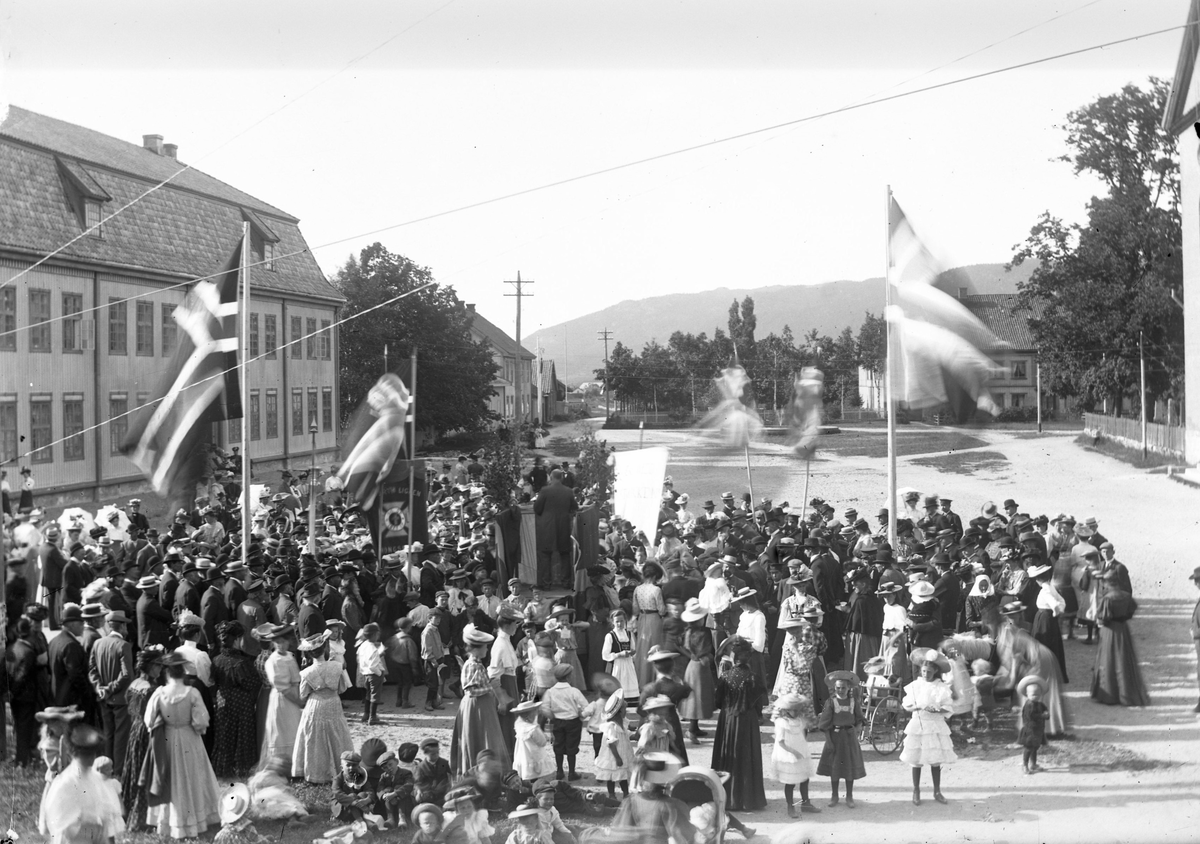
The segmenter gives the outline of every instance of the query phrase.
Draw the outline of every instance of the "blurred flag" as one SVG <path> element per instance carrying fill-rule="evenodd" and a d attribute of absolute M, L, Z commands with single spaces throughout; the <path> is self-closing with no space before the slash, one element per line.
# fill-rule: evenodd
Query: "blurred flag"
<path fill-rule="evenodd" d="M 889 232 L 891 263 L 889 278 L 893 288 L 892 304 L 885 316 L 892 326 L 896 342 L 894 349 L 890 349 L 893 395 L 913 408 L 925 408 L 948 404 L 958 421 L 966 421 L 976 408 L 998 416 L 999 410 L 988 392 L 988 381 L 1000 371 L 988 354 L 1004 347 L 1003 343 L 959 302 L 933 285 L 940 274 L 938 262 L 916 233 L 900 206 L 892 198 L 889 211 Z"/>
<path fill-rule="evenodd" d="M 819 434 L 823 405 L 824 374 L 818 369 L 813 367 L 804 367 L 794 380 L 793 399 L 786 412 L 785 423 L 789 429 L 787 444 L 802 458 L 811 459 L 816 449 L 816 441 Z"/>
<path fill-rule="evenodd" d="M 121 449 L 142 471 L 159 494 L 192 499 L 196 485 L 205 473 L 213 421 L 241 418 L 238 372 L 238 281 L 242 247 L 241 241 L 217 279 L 198 283 L 186 301 L 172 313 L 181 334 L 176 352 L 152 400 L 135 415 Z"/>
<path fill-rule="evenodd" d="M 389 373 L 380 378 L 370 390 L 364 403 L 357 411 L 348 429 L 343 449 L 343 464 L 337 476 L 343 481 L 345 495 L 366 510 L 373 505 L 381 485 L 388 477 L 405 442 L 406 426 L 411 420 L 410 411 L 412 404 L 408 390 L 397 374 Z"/>
<path fill-rule="evenodd" d="M 759 435 L 763 427 L 752 400 L 744 397 L 745 389 L 750 383 L 746 370 L 736 362 L 722 371 L 721 376 L 713 380 L 721 400 L 698 424 L 699 428 L 719 431 L 726 445 L 744 447 Z"/>

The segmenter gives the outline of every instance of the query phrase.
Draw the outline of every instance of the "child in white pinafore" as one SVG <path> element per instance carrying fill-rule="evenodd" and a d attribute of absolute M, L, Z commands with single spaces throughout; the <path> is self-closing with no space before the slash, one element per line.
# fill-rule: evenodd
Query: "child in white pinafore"
<path fill-rule="evenodd" d="M 807 701 L 804 696 L 787 692 L 775 701 L 772 718 L 774 725 L 774 745 L 770 757 L 770 771 L 776 780 L 783 784 L 789 818 L 796 818 L 801 812 L 819 813 L 820 809 L 814 806 L 809 800 L 809 780 L 813 772 L 813 768 L 805 735 L 807 726 L 801 714 Z M 796 784 L 800 786 L 801 800 L 799 811 L 794 804 L 794 792 Z"/>
<path fill-rule="evenodd" d="M 606 719 L 602 735 L 602 747 L 596 759 L 594 773 L 597 781 L 606 783 L 609 797 L 615 797 L 615 784 L 619 783 L 624 797 L 628 797 L 630 773 L 633 763 L 633 748 L 625 722 L 626 703 L 623 690 L 617 689 L 606 701 L 603 708 L 603 713 Z"/>
<path fill-rule="evenodd" d="M 540 705 L 537 701 L 529 700 L 515 706 L 510 710 L 516 717 L 515 725 L 515 744 L 513 762 L 513 769 L 525 782 L 532 782 L 555 771 L 554 761 L 551 756 L 549 740 L 537 720 L 537 716 Z"/>

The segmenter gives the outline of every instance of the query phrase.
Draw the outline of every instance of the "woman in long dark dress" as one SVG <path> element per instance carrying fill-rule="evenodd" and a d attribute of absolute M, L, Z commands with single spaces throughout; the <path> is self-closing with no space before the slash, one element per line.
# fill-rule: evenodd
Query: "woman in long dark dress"
<path fill-rule="evenodd" d="M 610 618 L 612 612 L 621 606 L 616 590 L 612 585 L 613 575 L 605 566 L 597 565 L 588 568 L 586 573 L 590 584 L 585 591 L 580 619 L 590 622 L 586 632 L 587 644 L 587 679 L 606 669 L 603 654 L 604 643 L 608 634 L 612 629 Z"/>
<path fill-rule="evenodd" d="M 881 646 L 883 622 L 882 602 L 875 594 L 871 584 L 870 571 L 867 567 L 862 567 L 852 577 L 854 590 L 849 599 L 849 607 L 845 625 L 845 662 L 847 669 L 856 673 L 862 681 L 867 678 L 862 665 L 878 654 Z"/>
<path fill-rule="evenodd" d="M 245 631 L 238 621 L 229 621 L 218 625 L 217 632 L 222 652 L 213 660 L 212 671 L 215 688 L 215 714 L 214 721 L 216 733 L 212 758 L 214 773 L 220 777 L 227 776 L 242 777 L 254 767 L 258 760 L 257 723 L 258 695 L 262 682 L 255 668 L 253 659 L 239 647 Z"/>
<path fill-rule="evenodd" d="M 763 781 L 763 764 L 759 724 L 762 710 L 767 702 L 767 693 L 758 673 L 750 667 L 751 648 L 748 642 L 738 641 L 731 647 L 734 665 L 717 679 L 714 704 L 720 710 L 713 750 L 712 768 L 730 773 L 730 780 L 726 787 L 729 798 L 728 809 L 754 811 L 767 805 Z"/>
<path fill-rule="evenodd" d="M 130 723 L 130 729 L 121 779 L 123 785 L 122 800 L 127 829 L 131 832 L 141 831 L 146 824 L 147 798 L 145 785 L 139 782 L 144 761 L 150 745 L 150 734 L 144 723 L 145 706 L 154 689 L 158 687 L 162 671 L 164 650 L 161 646 L 150 646 L 139 651 L 137 662 L 138 677 L 128 686 L 126 693 Z"/>
<path fill-rule="evenodd" d="M 1105 705 L 1150 706 L 1150 699 L 1144 684 L 1128 625 L 1136 610 L 1136 603 L 1131 595 L 1121 589 L 1113 581 L 1105 581 L 1104 590 L 1097 601 L 1095 618 L 1099 628 L 1099 642 L 1090 697 Z"/>
<path fill-rule="evenodd" d="M 1027 575 L 1041 587 L 1035 600 L 1037 609 L 1032 622 L 1031 632 L 1034 638 L 1049 649 L 1058 662 L 1064 684 L 1069 682 L 1066 665 L 1063 640 L 1058 618 L 1066 609 L 1066 601 L 1051 583 L 1052 569 L 1049 565 L 1036 565 L 1027 570 Z"/>

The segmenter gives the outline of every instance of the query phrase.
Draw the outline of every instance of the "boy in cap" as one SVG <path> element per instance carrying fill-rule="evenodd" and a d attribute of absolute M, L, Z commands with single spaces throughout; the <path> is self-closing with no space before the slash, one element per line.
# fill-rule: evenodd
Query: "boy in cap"
<path fill-rule="evenodd" d="M 362 821 L 374 816 L 372 812 L 376 797 L 369 787 L 369 778 L 367 772 L 361 763 L 361 756 L 357 751 L 349 750 L 341 754 L 341 768 L 333 781 L 331 809 L 333 818 L 348 822 Z"/>
<path fill-rule="evenodd" d="M 440 756 L 440 744 L 436 738 L 428 737 L 420 741 L 419 748 L 422 757 L 414 768 L 414 799 L 439 805 L 443 803 L 450 787 L 451 777 L 451 768 L 449 762 Z"/>
<path fill-rule="evenodd" d="M 582 778 L 576 771 L 576 760 L 582 734 L 582 716 L 588 702 L 581 692 L 570 683 L 574 669 L 569 664 L 557 664 L 553 670 L 555 682 L 542 696 L 542 710 L 548 712 L 552 720 L 553 741 L 558 779 L 563 779 L 563 761 L 566 756 L 569 772 L 567 779 L 573 782 Z"/>

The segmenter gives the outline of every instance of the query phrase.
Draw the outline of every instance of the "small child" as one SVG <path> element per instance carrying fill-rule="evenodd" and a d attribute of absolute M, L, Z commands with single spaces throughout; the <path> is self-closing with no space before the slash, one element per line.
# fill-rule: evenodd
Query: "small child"
<path fill-rule="evenodd" d="M 640 762 L 649 752 L 670 752 L 673 735 L 672 727 L 667 720 L 666 712 L 674 706 L 668 697 L 661 695 L 649 697 L 643 706 L 646 716 L 645 720 L 638 729 L 638 741 L 635 754 L 635 762 Z M 630 781 L 631 791 L 640 791 L 642 786 L 641 775 L 643 766 L 635 763 Z"/>
<path fill-rule="evenodd" d="M 369 789 L 368 774 L 361 764 L 361 755 L 355 751 L 346 751 L 341 754 L 342 766 L 335 778 L 332 789 L 331 814 L 332 818 L 347 823 L 366 820 L 373 815 L 375 796 Z"/>
<path fill-rule="evenodd" d="M 106 785 L 114 791 L 119 799 L 122 791 L 122 783 L 113 777 L 113 760 L 107 756 L 100 756 L 96 758 L 93 766 L 94 770 L 104 779 Z"/>
<path fill-rule="evenodd" d="M 451 769 L 448 761 L 440 757 L 440 745 L 437 739 L 429 737 L 420 742 L 419 749 L 423 758 L 418 762 L 414 771 L 414 799 L 439 805 L 444 803 L 446 793 L 450 790 Z"/>
<path fill-rule="evenodd" d="M 531 677 L 530 681 L 533 687 L 533 699 L 540 701 L 547 690 L 555 684 L 554 673 L 555 664 L 553 657 L 555 646 L 553 639 L 548 633 L 543 632 L 537 635 L 533 641 L 538 655 L 530 662 Z"/>
<path fill-rule="evenodd" d="M 865 777 L 866 773 L 856 731 L 865 721 L 861 708 L 861 702 L 856 692 L 859 681 L 857 675 L 850 671 L 841 670 L 828 673 L 826 677 L 832 692 L 823 709 L 818 721 L 818 728 L 825 732 L 827 737 L 816 772 L 820 776 L 830 776 L 832 796 L 829 806 L 835 806 L 839 804 L 838 782 L 844 778 L 846 785 L 846 804 L 848 808 L 856 808 L 853 793 L 853 781 Z"/>
<path fill-rule="evenodd" d="M 413 621 L 407 617 L 402 617 L 396 621 L 397 633 L 391 641 L 390 656 L 398 668 L 396 705 L 400 708 L 411 708 L 410 693 L 414 683 L 414 677 L 421 664 L 420 647 L 412 635 Z"/>
<path fill-rule="evenodd" d="M 787 692 L 775 701 L 773 716 L 774 728 L 774 745 L 770 758 L 771 767 L 775 778 L 784 785 L 784 793 L 789 818 L 796 818 L 801 812 L 820 813 L 819 809 L 809 801 L 809 781 L 813 772 L 806 736 L 806 725 L 802 716 L 807 700 L 804 696 Z M 794 805 L 794 793 L 796 785 L 800 787 L 801 801 L 799 812 Z"/>
<path fill-rule="evenodd" d="M 214 844 L 266 844 L 267 840 L 257 832 L 248 813 L 252 802 L 249 788 L 245 784 L 235 783 L 225 790 L 219 801 L 219 815 L 222 825 L 213 840 Z"/>
<path fill-rule="evenodd" d="M 975 688 L 975 707 L 973 711 L 973 721 L 975 725 L 988 722 L 991 713 L 996 707 L 994 692 L 995 676 L 991 673 L 992 669 L 991 663 L 987 659 L 975 659 L 971 664 L 972 675 L 971 680 Z"/>
<path fill-rule="evenodd" d="M 539 829 L 543 844 L 576 844 L 575 836 L 564 823 L 558 810 L 555 806 L 555 797 L 557 789 L 555 783 L 548 781 L 544 781 L 537 784 L 533 790 L 538 811 Z"/>
<path fill-rule="evenodd" d="M 389 827 L 403 829 L 408 826 L 409 816 L 413 808 L 413 776 L 410 770 L 401 766 L 397 752 L 387 751 L 378 760 L 380 772 L 376 793 L 376 813 L 384 816 Z M 415 754 L 416 745 L 409 745 Z"/>
<path fill-rule="evenodd" d="M 555 769 L 549 753 L 549 742 L 537 719 L 540 704 L 535 699 L 515 705 L 510 711 L 516 716 L 515 727 L 516 740 L 513 761 L 513 768 L 524 781 L 531 782 L 549 774 Z"/>
<path fill-rule="evenodd" d="M 567 761 L 569 772 L 566 778 L 573 782 L 582 778 L 576 771 L 576 761 L 582 734 L 582 713 L 589 703 L 581 692 L 570 683 L 573 670 L 570 665 L 564 663 L 554 666 L 553 673 L 555 684 L 544 693 L 541 707 L 551 715 L 554 752 L 558 779 L 564 779 L 563 766 L 564 757 Z"/>
<path fill-rule="evenodd" d="M 372 622 L 365 625 L 359 632 L 356 639 L 357 645 L 356 651 L 358 674 L 356 685 L 360 688 L 365 688 L 363 722 L 377 725 L 381 723 L 378 717 L 378 711 L 387 674 L 385 658 L 385 649 L 381 641 L 381 632 L 378 624 Z"/>
<path fill-rule="evenodd" d="M 421 656 L 424 667 L 427 690 L 427 700 L 425 708 L 428 712 L 445 708 L 439 691 L 442 681 L 442 668 L 446 651 L 439 629 L 442 618 L 442 611 L 436 607 L 430 613 L 429 620 L 421 634 Z"/>
<path fill-rule="evenodd" d="M 623 796 L 628 797 L 630 773 L 633 763 L 633 749 L 625 722 L 626 702 L 623 689 L 617 689 L 604 703 L 602 713 L 606 720 L 600 734 L 603 744 L 594 764 L 594 771 L 597 781 L 606 783 L 609 798 L 615 797 L 615 785 L 619 783 Z"/>
<path fill-rule="evenodd" d="M 1045 743 L 1045 725 L 1049 717 L 1049 709 L 1042 699 L 1045 689 L 1045 682 L 1036 675 L 1029 675 L 1018 682 L 1017 693 L 1025 696 L 1026 700 L 1022 710 L 1022 726 L 1018 739 L 1023 748 L 1023 765 L 1024 773 L 1029 775 L 1042 770 L 1037 764 L 1038 749 Z"/>
<path fill-rule="evenodd" d="M 475 765 L 468 769 L 464 776 L 473 780 L 481 796 L 479 803 L 481 808 L 486 810 L 499 809 L 503 797 L 504 787 L 503 779 L 505 770 L 496 758 L 496 752 L 489 748 L 483 748 L 476 754 Z"/>
<path fill-rule="evenodd" d="M 504 844 L 543 844 L 540 828 L 539 810 L 536 806 L 526 804 L 509 813 L 508 819 L 518 821 L 515 827 L 506 840 Z"/>
<path fill-rule="evenodd" d="M 412 839 L 412 844 L 444 844 L 443 824 L 444 816 L 440 805 L 431 802 L 427 802 L 416 806 L 413 810 L 411 816 L 412 824 L 418 828 Z"/>
<path fill-rule="evenodd" d="M 327 640 L 329 651 L 326 661 L 337 662 L 345 671 L 346 663 L 345 655 L 347 648 L 346 642 L 343 637 L 345 622 L 338 619 L 331 619 L 326 622 L 326 629 L 330 632 Z"/>
<path fill-rule="evenodd" d="M 604 696 L 598 696 L 595 700 L 591 701 L 585 709 L 582 716 L 585 728 L 592 738 L 594 758 L 598 758 L 603 748 L 603 733 L 606 720 L 604 713 L 605 700 Z"/>
<path fill-rule="evenodd" d="M 290 775 L 290 760 L 281 756 L 273 756 L 259 771 L 251 776 L 247 782 L 251 795 L 251 816 L 257 820 L 307 819 L 309 814 L 305 805 L 288 786 L 288 779 Z"/>

